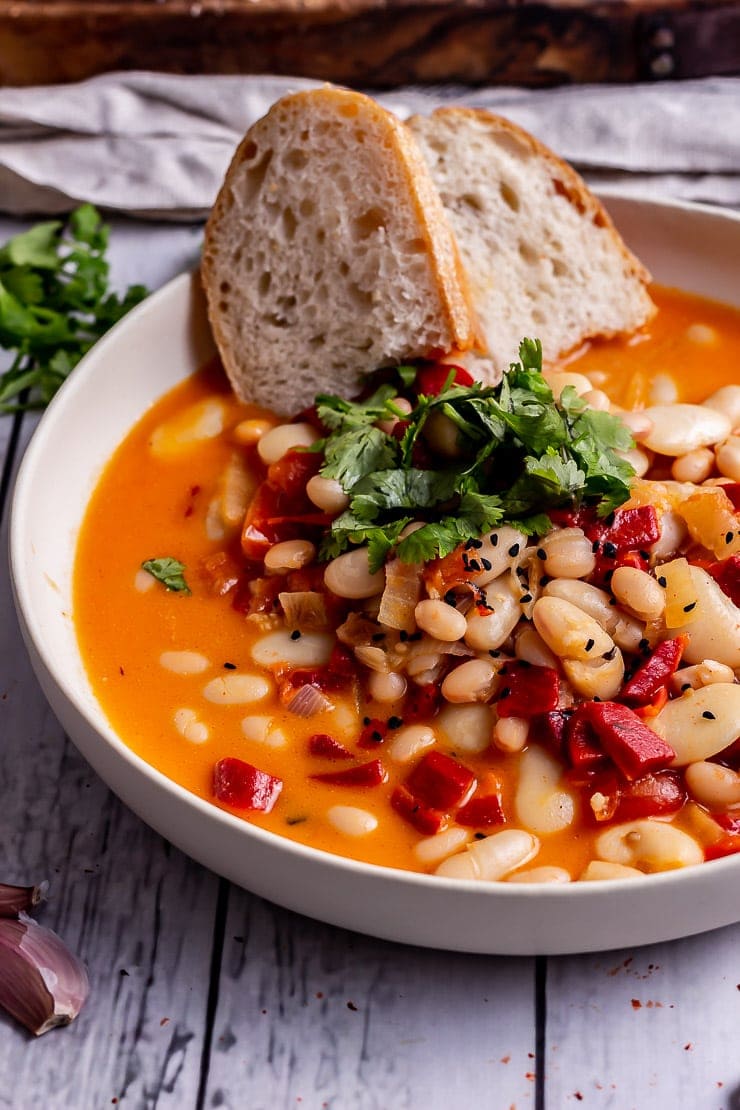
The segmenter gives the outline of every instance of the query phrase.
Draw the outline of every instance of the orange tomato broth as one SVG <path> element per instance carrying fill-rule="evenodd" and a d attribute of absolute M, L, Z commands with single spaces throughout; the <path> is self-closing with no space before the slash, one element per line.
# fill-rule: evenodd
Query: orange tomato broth
<path fill-rule="evenodd" d="M 223 663 L 235 664 L 239 672 L 260 673 L 250 658 L 250 646 L 263 633 L 232 606 L 230 595 L 215 598 L 199 579 L 197 568 L 202 557 L 225 548 L 225 542 L 206 539 L 205 513 L 235 447 L 227 430 L 246 417 L 265 414 L 234 399 L 220 370 L 205 368 L 169 392 L 148 411 L 113 454 L 92 497 L 79 537 L 74 582 L 74 616 L 81 652 L 94 692 L 116 732 L 134 752 L 180 785 L 215 804 L 212 791 L 214 764 L 233 755 L 283 779 L 282 793 L 270 814 L 230 810 L 253 824 L 315 848 L 392 868 L 424 870 L 411 850 L 422 836 L 389 807 L 391 792 L 410 770 L 386 760 L 388 783 L 371 788 L 331 786 L 311 780 L 311 773 L 344 768 L 309 755 L 306 741 L 311 734 L 326 731 L 357 752 L 359 763 L 384 754 L 355 748 L 353 741 L 365 715 L 385 719 L 399 711 L 395 705 L 352 705 L 358 728 L 338 731 L 331 712 L 303 720 L 287 713 L 275 695 L 250 705 L 214 705 L 201 694 L 208 680 L 229 673 Z M 675 290 L 655 286 L 651 291 L 660 311 L 646 328 L 631 339 L 593 342 L 566 360 L 570 369 L 604 372 L 599 384 L 616 403 L 640 406 L 656 373 L 669 373 L 679 388 L 679 400 L 696 402 L 736 378 L 740 357 L 740 310 Z M 195 403 L 215 395 L 226 404 L 225 433 L 165 460 L 154 457 L 148 446 L 155 428 Z M 592 845 L 599 826 L 583 811 L 570 828 L 541 839 L 536 865 L 559 864 L 576 876 L 593 856 Z M 142 594 L 133 583 L 143 559 L 172 555 L 185 564 L 191 598 L 167 591 L 160 584 Z M 481 755 L 460 757 L 480 778 L 492 770 L 502 783 L 504 799 L 511 798 L 516 785 L 517 757 L 489 749 Z M 339 804 L 361 807 L 378 817 L 378 829 L 362 838 L 338 833 L 325 816 L 328 807 Z M 243 716 L 270 715 L 290 738 L 283 749 L 245 740 L 239 724 Z M 195 650 L 208 657 L 211 666 L 199 675 L 174 675 L 159 663 L 165 650 Z M 178 707 L 192 707 L 211 732 L 208 741 L 198 744 L 184 739 L 172 721 Z M 699 343 L 686 334 L 695 323 L 714 330 Z M 344 695 L 330 695 L 338 706 Z M 238 553 L 238 536 L 230 548 Z"/>

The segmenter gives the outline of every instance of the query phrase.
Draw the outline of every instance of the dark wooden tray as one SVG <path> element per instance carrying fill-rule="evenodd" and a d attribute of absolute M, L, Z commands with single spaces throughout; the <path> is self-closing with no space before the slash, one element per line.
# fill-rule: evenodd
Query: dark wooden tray
<path fill-rule="evenodd" d="M 740 73 L 740 0 L 607 0 L 543 3 L 523 0 L 235 0 L 0 0 L 0 84 L 43 84 L 77 80 L 111 69 L 147 69 L 191 73 L 267 73 L 301 75 L 369 87 L 449 81 L 543 86 L 566 82 L 618 82 Z"/>

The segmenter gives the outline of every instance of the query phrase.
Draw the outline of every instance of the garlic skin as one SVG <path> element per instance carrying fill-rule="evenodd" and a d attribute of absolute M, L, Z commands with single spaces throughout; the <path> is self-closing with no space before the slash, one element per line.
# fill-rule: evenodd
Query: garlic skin
<path fill-rule="evenodd" d="M 45 881 L 38 885 L 31 887 L 24 887 L 5 884 L 0 883 L 0 918 L 8 917 L 15 918 L 21 912 L 35 908 L 39 903 L 45 900 L 49 882 Z"/>
<path fill-rule="evenodd" d="M 37 923 L 21 911 L 16 918 L 0 917 L 0 1006 L 35 1035 L 39 1036 L 58 1026 L 67 1025 L 77 1016 L 89 993 L 89 981 L 85 967 L 56 934 Z"/>

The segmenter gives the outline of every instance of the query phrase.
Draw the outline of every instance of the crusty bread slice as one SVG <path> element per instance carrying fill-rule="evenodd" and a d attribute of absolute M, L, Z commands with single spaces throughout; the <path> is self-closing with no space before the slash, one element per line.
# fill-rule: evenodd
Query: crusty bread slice
<path fill-rule="evenodd" d="M 232 386 L 240 397 L 289 414 L 310 404 L 317 392 L 356 393 L 363 373 L 397 361 L 470 347 L 476 340 L 476 324 L 465 277 L 443 207 L 413 136 L 396 117 L 364 95 L 328 86 L 284 97 L 247 132 L 234 157 L 206 228 L 202 270 L 211 323 Z"/>
<path fill-rule="evenodd" d="M 468 356 L 463 360 L 476 377 L 495 383 L 516 355 L 522 336 L 540 337 L 546 361 L 552 361 L 592 337 L 630 333 L 650 319 L 656 309 L 645 288 L 651 276 L 626 247 L 600 202 L 593 196 L 577 173 L 529 134 L 507 120 L 482 110 L 440 109 L 428 117 L 416 116 L 407 121 L 424 153 L 452 225 L 469 279 L 473 300 L 488 349 L 487 357 Z"/>

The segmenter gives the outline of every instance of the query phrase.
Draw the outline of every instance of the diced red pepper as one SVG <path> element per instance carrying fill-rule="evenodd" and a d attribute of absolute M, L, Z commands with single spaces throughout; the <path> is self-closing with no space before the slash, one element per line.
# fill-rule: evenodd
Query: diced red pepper
<path fill-rule="evenodd" d="M 414 768 L 406 782 L 406 786 L 414 796 L 431 808 L 446 811 L 461 804 L 474 787 L 476 781 L 474 773 L 452 758 L 438 751 L 430 751 L 424 755 Z"/>
<path fill-rule="evenodd" d="M 713 818 L 723 829 L 732 834 L 740 835 L 740 814 L 734 815 L 728 812 L 713 814 Z"/>
<path fill-rule="evenodd" d="M 630 680 L 624 685 L 620 696 L 624 701 L 634 705 L 645 705 L 652 701 L 661 689 L 666 689 L 671 677 L 678 668 L 688 640 L 688 636 L 679 636 L 673 639 L 663 641 L 656 647 L 648 659 L 642 663 Z"/>
<path fill-rule="evenodd" d="M 629 707 L 613 702 L 582 702 L 574 719 L 584 719 L 591 725 L 600 744 L 628 780 L 634 781 L 649 771 L 666 767 L 675 759 L 675 753 L 669 744 L 643 723 Z"/>
<path fill-rule="evenodd" d="M 733 854 L 740 853 L 740 835 L 736 835 L 728 834 L 712 844 L 705 846 L 705 859 L 709 861 L 725 857 Z"/>
<path fill-rule="evenodd" d="M 469 802 L 458 810 L 455 819 L 458 824 L 465 827 L 480 828 L 487 828 L 506 823 L 500 797 L 496 794 L 471 798 Z"/>
<path fill-rule="evenodd" d="M 649 773 L 632 782 L 628 785 L 622 785 L 616 816 L 619 821 L 630 821 L 646 817 L 657 816 L 675 812 L 681 808 L 686 800 L 687 795 L 680 775 L 676 771 L 666 770 L 655 774 Z"/>
<path fill-rule="evenodd" d="M 501 672 L 501 683 L 496 705 L 499 717 L 509 717 L 514 716 L 528 718 L 540 714 L 548 713 L 557 709 L 559 697 L 559 677 L 556 670 L 548 667 L 535 666 L 520 661 L 505 664 Z"/>
<path fill-rule="evenodd" d="M 433 718 L 439 711 L 441 695 L 438 684 L 431 683 L 423 686 L 411 685 L 406 695 L 402 715 L 404 722 L 408 724 Z"/>
<path fill-rule="evenodd" d="M 584 717 L 580 707 L 567 721 L 565 725 L 565 747 L 566 757 L 573 768 L 579 771 L 590 771 L 600 767 L 607 761 L 608 757 L 600 745 L 597 737 L 592 726 Z"/>
<path fill-rule="evenodd" d="M 217 799 L 235 808 L 259 811 L 267 813 L 271 811 L 279 796 L 283 786 L 282 780 L 265 772 L 246 762 L 234 757 L 227 757 L 217 762 L 214 769 L 213 789 Z"/>
<path fill-rule="evenodd" d="M 740 511 L 740 483 L 736 482 L 723 484 L 722 489 L 732 503 L 733 507 L 736 511 Z"/>
<path fill-rule="evenodd" d="M 318 473 L 324 461 L 323 454 L 306 450 L 290 449 L 277 461 L 268 468 L 267 481 L 290 497 L 295 498 L 304 494 L 307 482 Z"/>
<path fill-rule="evenodd" d="M 712 576 L 726 595 L 732 600 L 734 604 L 740 607 L 740 555 L 735 555 L 724 560 L 710 564 L 707 568 L 708 573 Z"/>
<path fill-rule="evenodd" d="M 374 787 L 386 781 L 387 774 L 381 761 L 376 759 L 343 771 L 320 773 L 311 775 L 311 779 L 332 785 L 362 787 Z"/>
<path fill-rule="evenodd" d="M 223 596 L 230 592 L 238 583 L 243 572 L 242 568 L 227 551 L 218 551 L 200 559 L 198 566 L 199 573 L 209 593 L 214 596 Z"/>
<path fill-rule="evenodd" d="M 530 736 L 548 749 L 560 759 L 566 758 L 565 738 L 567 722 L 572 715 L 572 710 L 564 709 L 557 709 L 532 719 L 530 723 Z"/>
<path fill-rule="evenodd" d="M 353 759 L 352 753 L 338 741 L 328 734 L 319 733 L 313 735 L 309 738 L 308 745 L 309 753 L 315 757 L 328 759 L 334 761 Z"/>
<path fill-rule="evenodd" d="M 653 698 L 648 704 L 641 706 L 634 706 L 634 712 L 643 720 L 648 720 L 658 715 L 669 699 L 669 696 L 667 687 L 661 687 Z"/>
<path fill-rule="evenodd" d="M 337 641 L 332 650 L 327 668 L 331 675 L 336 677 L 336 680 L 345 682 L 354 677 L 357 672 L 355 659 L 351 651 L 343 644 Z"/>
<path fill-rule="evenodd" d="M 368 722 L 361 731 L 358 743 L 360 748 L 374 748 L 383 742 L 388 732 L 388 723 L 378 718 L 372 718 Z"/>
<path fill-rule="evenodd" d="M 613 545 L 617 552 L 637 551 L 648 548 L 660 538 L 661 530 L 657 513 L 652 504 L 629 509 L 617 510 L 614 514 L 613 521 L 607 524 L 606 520 L 581 524 L 588 537 L 594 542 L 598 542 L 602 551 L 607 544 Z"/>
<path fill-rule="evenodd" d="M 405 820 L 424 835 L 433 835 L 441 830 L 447 824 L 447 818 L 445 814 L 425 805 L 418 799 L 404 786 L 400 785 L 393 792 L 390 799 L 391 807 Z"/>
<path fill-rule="evenodd" d="M 417 393 L 429 396 L 437 396 L 443 389 L 447 381 L 451 376 L 452 384 L 463 386 L 471 386 L 475 380 L 464 367 L 450 364 L 438 363 L 432 363 L 421 367 L 418 371 L 413 387 Z"/>

